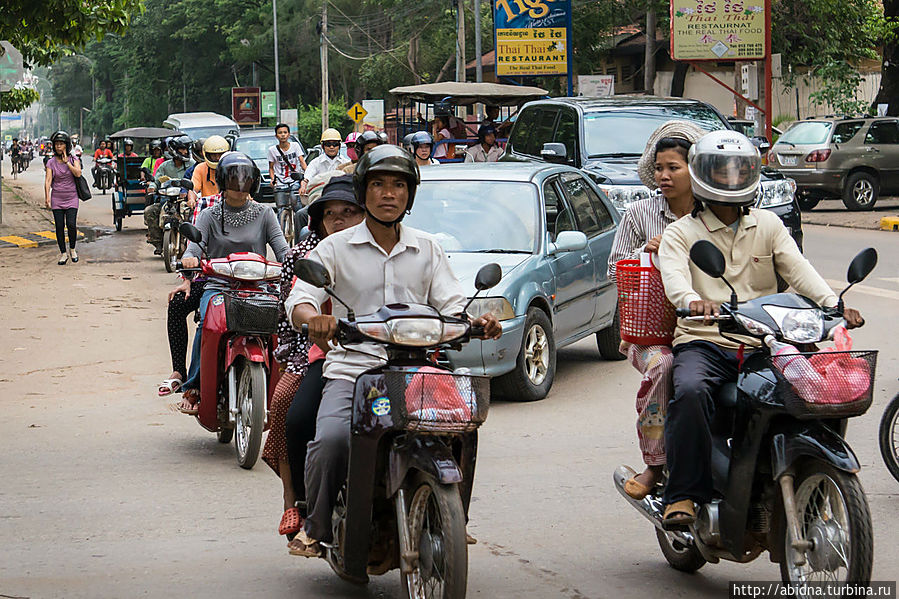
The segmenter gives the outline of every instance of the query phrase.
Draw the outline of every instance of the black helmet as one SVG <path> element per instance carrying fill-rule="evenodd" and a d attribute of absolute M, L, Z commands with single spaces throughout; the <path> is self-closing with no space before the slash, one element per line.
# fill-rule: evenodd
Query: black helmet
<path fill-rule="evenodd" d="M 356 137 L 354 144 L 355 144 L 355 149 L 357 156 L 361 158 L 364 153 L 364 147 L 369 144 L 374 143 L 380 145 L 384 143 L 376 131 L 366 131 Z"/>
<path fill-rule="evenodd" d="M 215 172 L 216 183 L 220 192 L 227 190 L 256 194 L 260 186 L 261 174 L 259 169 L 251 158 L 244 153 L 231 151 L 223 154 L 217 165 Z"/>
<path fill-rule="evenodd" d="M 340 200 L 351 203 L 365 210 L 364 204 L 354 192 L 354 183 L 352 173 L 333 177 L 325 185 L 321 194 L 306 207 L 309 218 L 309 228 L 323 237 L 321 227 L 325 204 L 329 201 Z"/>
<path fill-rule="evenodd" d="M 130 145 L 133 150 L 134 144 L 134 143 L 132 139 L 128 138 L 123 138 L 122 143 L 123 148 Z"/>
<path fill-rule="evenodd" d="M 169 147 L 170 153 L 173 159 L 176 158 L 186 163 L 190 158 L 189 153 L 187 157 L 183 155 L 178 150 L 184 149 L 190 152 L 191 148 L 191 141 L 189 137 L 184 135 L 173 138 L 170 142 Z"/>
<path fill-rule="evenodd" d="M 369 175 L 375 173 L 389 173 L 399 175 L 405 178 L 409 189 L 406 210 L 399 218 L 392 222 L 385 222 L 376 218 L 366 209 L 367 214 L 379 223 L 386 225 L 396 224 L 402 220 L 405 214 L 411 211 L 417 186 L 420 181 L 420 175 L 418 166 L 411 153 L 404 149 L 394 145 L 386 144 L 377 147 L 364 154 L 358 162 L 354 174 L 354 187 L 358 201 L 364 206 L 367 180 Z"/>
<path fill-rule="evenodd" d="M 191 147 L 191 152 L 195 161 L 198 163 L 204 161 L 203 152 L 203 146 L 206 138 L 198 138 L 192 142 Z"/>
<path fill-rule="evenodd" d="M 478 129 L 478 137 L 479 143 L 483 144 L 485 139 L 486 135 L 491 134 L 496 135 L 496 128 L 492 125 L 481 125 Z"/>
<path fill-rule="evenodd" d="M 163 143 L 160 139 L 155 139 L 150 142 L 149 146 L 151 155 L 153 151 L 158 149 L 161 153 L 163 150 Z"/>
<path fill-rule="evenodd" d="M 66 145 L 66 149 L 67 153 L 71 151 L 72 147 L 70 136 L 64 131 L 59 130 L 51 135 L 50 140 L 51 144 L 54 144 L 58 141 L 63 141 Z"/>
<path fill-rule="evenodd" d="M 433 154 L 433 138 L 428 132 L 424 131 L 420 131 L 413 134 L 411 138 L 410 143 L 412 147 L 413 152 L 417 151 L 418 147 L 422 145 L 430 145 Z"/>

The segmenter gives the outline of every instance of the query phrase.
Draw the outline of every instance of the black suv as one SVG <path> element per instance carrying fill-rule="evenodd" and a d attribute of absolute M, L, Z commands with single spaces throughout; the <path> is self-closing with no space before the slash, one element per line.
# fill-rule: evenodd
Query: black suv
<path fill-rule="evenodd" d="M 670 120 L 689 120 L 706 130 L 733 129 L 722 115 L 709 104 L 694 100 L 645 96 L 614 96 L 605 98 L 568 97 L 533 101 L 523 106 L 514 125 L 502 160 L 560 162 L 581 168 L 592 178 L 620 211 L 624 211 L 631 202 L 649 197 L 650 190 L 641 183 L 637 174 L 637 163 L 651 134 L 663 123 Z M 756 207 L 770 209 L 780 217 L 802 250 L 802 236 L 800 210 L 795 198 L 796 182 L 767 167 L 763 172 L 761 189 Z M 767 144 L 766 140 L 760 147 L 764 152 Z"/>

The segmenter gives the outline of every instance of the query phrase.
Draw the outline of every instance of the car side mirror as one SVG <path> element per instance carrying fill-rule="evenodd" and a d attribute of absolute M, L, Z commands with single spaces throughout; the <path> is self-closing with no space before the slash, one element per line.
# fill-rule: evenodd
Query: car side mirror
<path fill-rule="evenodd" d="M 202 240 L 202 234 L 199 229 L 190 223 L 184 222 L 179 227 L 179 233 L 189 240 L 195 243 L 199 244 Z"/>
<path fill-rule="evenodd" d="M 323 289 L 331 285 L 330 275 L 323 265 L 313 260 L 307 259 L 298 260 L 294 268 L 294 273 L 298 278 L 315 287 Z"/>
<path fill-rule="evenodd" d="M 750 140 L 751 142 L 758 150 L 762 155 L 766 154 L 770 150 L 771 146 L 769 141 L 766 137 L 762 136 L 753 136 Z"/>
<path fill-rule="evenodd" d="M 548 162 L 557 163 L 564 163 L 567 158 L 567 149 L 563 143 L 545 143 L 540 152 L 542 158 Z"/>
<path fill-rule="evenodd" d="M 587 245 L 587 237 L 582 231 L 562 231 L 557 236 L 555 242 L 551 244 L 548 253 L 552 255 L 585 249 Z"/>
<path fill-rule="evenodd" d="M 500 281 L 502 277 L 502 271 L 500 266 L 495 263 L 490 263 L 481 267 L 477 273 L 474 284 L 476 289 L 479 291 L 487 290 L 497 285 Z"/>

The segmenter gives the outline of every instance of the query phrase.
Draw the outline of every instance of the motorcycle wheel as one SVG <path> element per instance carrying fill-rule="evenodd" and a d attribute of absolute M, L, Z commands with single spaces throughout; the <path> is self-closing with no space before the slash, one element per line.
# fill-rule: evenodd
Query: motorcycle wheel
<path fill-rule="evenodd" d="M 664 531 L 656 529 L 656 534 L 658 543 L 663 554 L 671 567 L 681 572 L 692 573 L 698 570 L 708 562 L 705 559 L 694 545 L 683 545 L 677 541 L 668 533 Z"/>
<path fill-rule="evenodd" d="M 288 208 L 282 210 L 279 216 L 279 225 L 284 235 L 288 246 L 292 247 L 294 244 L 295 231 L 294 230 L 294 221 L 292 211 Z"/>
<path fill-rule="evenodd" d="M 885 410 L 880 423 L 879 432 L 879 444 L 882 457 L 889 471 L 894 478 L 899 482 L 899 393 L 890 402 Z"/>
<path fill-rule="evenodd" d="M 847 473 L 819 461 L 806 460 L 800 467 L 795 482 L 795 498 L 802 538 L 813 540 L 813 548 L 805 552 L 806 564 L 797 567 L 793 562 L 792 536 L 787 526 L 784 536 L 784 559 L 779 566 L 784 584 L 804 584 L 822 582 L 845 582 L 868 583 L 871 577 L 873 557 L 872 524 L 867 500 L 856 475 Z"/>
<path fill-rule="evenodd" d="M 237 404 L 238 412 L 235 416 L 235 433 L 234 437 L 238 463 L 243 469 L 252 469 L 258 458 L 263 433 L 267 394 L 265 370 L 262 364 L 245 361 L 239 376 Z"/>
<path fill-rule="evenodd" d="M 409 551 L 419 555 L 411 573 L 402 575 L 403 596 L 412 599 L 456 599 L 465 597 L 467 581 L 467 551 L 464 510 L 457 485 L 442 485 L 429 475 L 421 474 L 409 488 L 414 491 L 410 494 L 407 519 L 410 537 Z"/>
<path fill-rule="evenodd" d="M 176 264 L 179 258 L 178 251 L 180 243 L 180 236 L 176 230 L 170 229 L 164 232 L 162 251 L 162 256 L 165 264 L 166 272 L 170 273 L 176 271 Z"/>

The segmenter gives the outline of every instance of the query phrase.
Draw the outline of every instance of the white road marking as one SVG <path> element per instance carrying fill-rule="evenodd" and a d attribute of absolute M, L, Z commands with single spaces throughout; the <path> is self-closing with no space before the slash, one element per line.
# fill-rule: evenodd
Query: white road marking
<path fill-rule="evenodd" d="M 857 292 L 884 298 L 896 300 L 899 300 L 899 291 L 880 288 L 861 284 L 857 284 L 852 288 L 851 292 Z M 825 279 L 825 282 L 832 287 L 835 291 L 839 292 L 847 286 L 846 282 L 828 279 Z"/>

